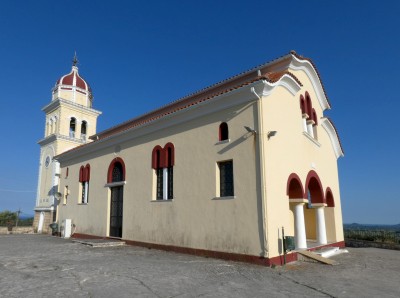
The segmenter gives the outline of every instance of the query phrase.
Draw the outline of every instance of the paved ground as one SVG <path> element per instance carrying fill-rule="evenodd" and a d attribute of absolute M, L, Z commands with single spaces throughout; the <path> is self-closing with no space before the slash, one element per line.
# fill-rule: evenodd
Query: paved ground
<path fill-rule="evenodd" d="M 0 297 L 161 297 L 400 297 L 400 251 L 366 248 L 348 249 L 350 253 L 332 257 L 341 264 L 335 266 L 298 262 L 284 267 L 270 268 L 255 265 L 217 260 L 130 246 L 102 248 L 95 248 L 59 238 L 40 235 L 0 235 Z"/>

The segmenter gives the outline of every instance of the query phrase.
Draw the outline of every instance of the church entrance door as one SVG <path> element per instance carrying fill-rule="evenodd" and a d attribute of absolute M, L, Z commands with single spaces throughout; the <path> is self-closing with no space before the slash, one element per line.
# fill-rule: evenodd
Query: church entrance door
<path fill-rule="evenodd" d="M 117 186 L 111 188 L 110 217 L 110 234 L 109 232 L 110 237 L 115 237 L 122 238 L 122 232 L 123 210 L 123 186 Z"/>

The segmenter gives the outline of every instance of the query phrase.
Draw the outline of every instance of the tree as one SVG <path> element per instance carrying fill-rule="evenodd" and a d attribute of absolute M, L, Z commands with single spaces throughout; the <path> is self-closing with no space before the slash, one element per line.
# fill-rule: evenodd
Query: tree
<path fill-rule="evenodd" d="M 13 212 L 6 210 L 7 211 L 0 212 L 0 226 L 7 226 L 11 224 L 12 225 L 14 225 L 16 221 L 17 216 L 15 212 Z"/>

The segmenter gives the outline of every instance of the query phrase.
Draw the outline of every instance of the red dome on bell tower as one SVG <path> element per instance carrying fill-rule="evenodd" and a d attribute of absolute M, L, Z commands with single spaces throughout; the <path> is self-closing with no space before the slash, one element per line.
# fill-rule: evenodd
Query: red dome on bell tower
<path fill-rule="evenodd" d="M 58 79 L 53 89 L 53 95 L 55 96 L 59 94 L 60 92 L 64 91 L 69 92 L 67 91 L 77 92 L 81 94 L 87 96 L 91 103 L 93 97 L 92 95 L 92 91 L 89 84 L 80 76 L 77 65 L 78 63 L 76 52 L 74 57 L 71 71 L 67 74 Z"/>

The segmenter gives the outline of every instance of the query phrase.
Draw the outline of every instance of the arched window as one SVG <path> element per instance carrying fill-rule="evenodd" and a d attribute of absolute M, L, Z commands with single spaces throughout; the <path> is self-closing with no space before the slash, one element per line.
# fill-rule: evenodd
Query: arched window
<path fill-rule="evenodd" d="M 49 135 L 53 133 L 53 119 L 50 119 L 49 123 L 49 127 L 48 134 Z"/>
<path fill-rule="evenodd" d="M 163 148 L 158 145 L 153 148 L 152 155 L 152 167 L 155 171 L 156 177 L 156 200 L 166 200 L 173 199 L 173 169 L 175 160 L 174 155 L 174 145 L 171 143 L 167 143 Z"/>
<path fill-rule="evenodd" d="M 221 141 L 228 140 L 229 138 L 229 133 L 228 126 L 226 122 L 222 122 L 219 127 L 219 141 Z"/>
<path fill-rule="evenodd" d="M 333 195 L 331 189 L 328 187 L 326 190 L 325 200 L 327 205 L 327 207 L 335 207 L 335 205 Z"/>
<path fill-rule="evenodd" d="M 303 130 L 305 132 L 307 132 L 307 116 L 308 118 L 306 104 L 304 97 L 302 96 L 304 95 L 300 95 L 300 105 L 302 116 L 301 114 L 302 118 Z"/>
<path fill-rule="evenodd" d="M 57 116 L 54 116 L 53 126 L 52 133 L 57 133 L 58 131 L 57 132 L 58 121 Z"/>
<path fill-rule="evenodd" d="M 73 116 L 70 121 L 69 134 L 69 135 L 71 138 L 75 138 L 76 121 L 76 120 Z"/>
<path fill-rule="evenodd" d="M 314 125 L 318 125 L 317 115 L 315 110 L 313 107 L 312 112 L 312 120 L 314 121 Z"/>
<path fill-rule="evenodd" d="M 306 106 L 305 101 L 303 95 L 300 95 L 300 106 L 302 114 L 306 114 Z"/>
<path fill-rule="evenodd" d="M 171 143 L 167 143 L 164 148 L 164 149 L 166 155 L 165 159 L 165 163 L 167 175 L 165 182 L 167 183 L 167 190 L 166 188 L 167 199 L 173 199 L 173 176 L 174 156 L 174 145 Z"/>
<path fill-rule="evenodd" d="M 313 123 L 312 127 L 313 131 L 313 136 L 316 140 L 318 137 L 317 130 L 318 122 L 317 115 L 315 110 L 313 107 L 312 112 L 312 117 Z"/>
<path fill-rule="evenodd" d="M 86 141 L 87 127 L 87 123 L 86 121 L 82 121 L 81 126 L 81 139 L 84 141 Z"/>
<path fill-rule="evenodd" d="M 314 137 L 314 131 L 313 127 L 314 123 L 313 116 L 313 111 L 311 99 L 309 94 L 306 90 L 305 96 L 306 100 L 306 109 L 308 117 L 307 120 L 307 133 L 312 137 Z"/>
<path fill-rule="evenodd" d="M 116 162 L 112 171 L 112 182 L 118 182 L 123 181 L 123 169 L 121 163 L 117 162 Z"/>
<path fill-rule="evenodd" d="M 125 181 L 125 177 L 126 173 L 125 168 L 125 164 L 123 160 L 121 158 L 117 157 L 110 164 L 108 169 L 107 178 L 107 183 L 120 182 Z"/>
<path fill-rule="evenodd" d="M 80 189 L 80 203 L 85 204 L 89 203 L 88 202 L 89 194 L 89 190 L 90 170 L 90 166 L 88 163 L 85 167 L 83 166 L 80 167 L 79 175 Z"/>
<path fill-rule="evenodd" d="M 305 95 L 306 99 L 306 110 L 309 117 L 311 117 L 312 113 L 312 104 L 310 96 L 308 92 L 306 91 Z"/>

